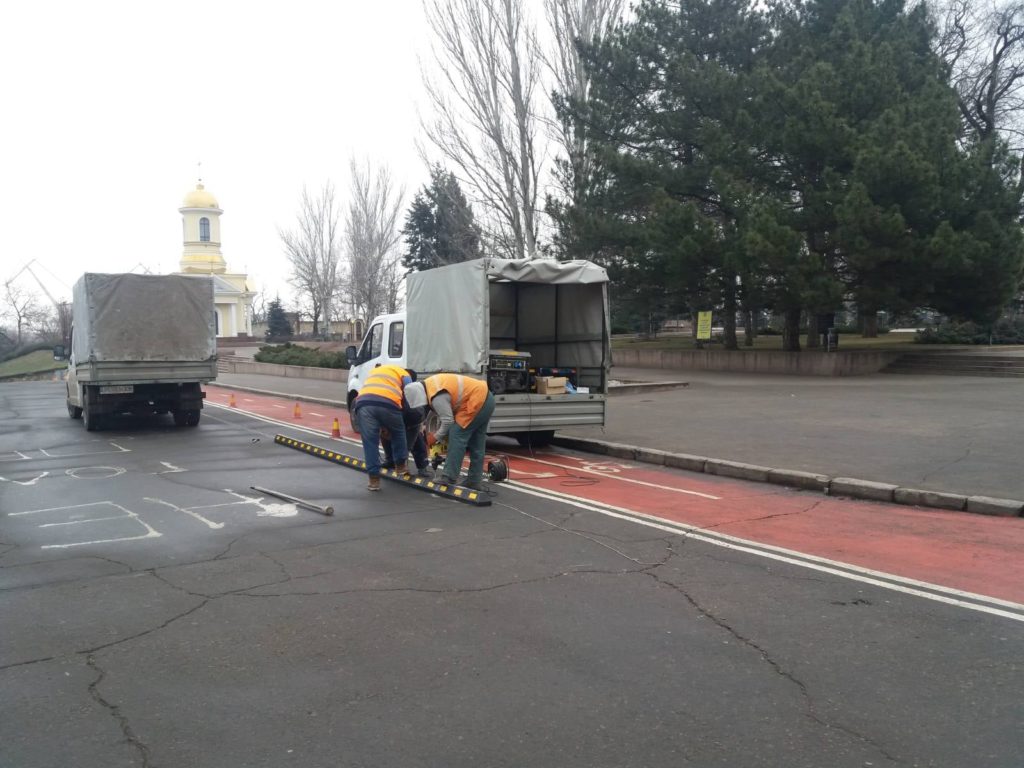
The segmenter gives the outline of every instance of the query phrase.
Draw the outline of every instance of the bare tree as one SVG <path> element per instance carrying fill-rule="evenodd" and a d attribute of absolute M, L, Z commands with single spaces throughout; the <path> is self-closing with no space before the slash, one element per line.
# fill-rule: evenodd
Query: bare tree
<path fill-rule="evenodd" d="M 35 293 L 27 291 L 9 280 L 4 289 L 6 304 L 3 314 L 12 320 L 15 328 L 15 343 L 20 347 L 26 333 L 34 324 L 44 317 L 45 311 L 40 304 L 38 297 Z"/>
<path fill-rule="evenodd" d="M 1000 134 L 1017 145 L 1024 132 L 1020 119 L 1024 103 L 1024 2 L 1017 0 L 1006 2 L 999 0 L 939 0 L 934 9 L 939 22 L 938 53 L 946 64 L 950 80 L 957 93 L 958 105 L 967 135 L 982 142 Z"/>
<path fill-rule="evenodd" d="M 546 58 L 554 82 L 556 98 L 567 104 L 585 104 L 590 94 L 591 77 L 584 65 L 579 45 L 597 43 L 608 37 L 622 17 L 626 5 L 625 0 L 545 0 L 545 11 L 553 39 L 553 48 Z M 558 142 L 563 155 L 558 179 L 566 199 L 577 205 L 591 175 L 585 128 L 576 121 L 566 118 L 558 121 L 556 130 Z"/>
<path fill-rule="evenodd" d="M 400 225 L 405 189 L 395 187 L 388 168 L 382 166 L 374 173 L 367 161 L 361 165 L 353 158 L 350 162 L 351 184 L 351 197 L 345 221 L 345 242 L 349 268 L 348 295 L 353 307 L 353 315 L 368 322 L 384 311 L 396 311 L 401 277 L 400 255 L 398 247 L 401 238 Z"/>
<path fill-rule="evenodd" d="M 522 0 L 426 0 L 426 14 L 433 34 L 433 50 L 438 72 L 423 71 L 424 83 L 434 115 L 423 121 L 425 135 L 488 214 L 483 218 L 489 240 L 505 254 L 519 258 L 536 256 L 539 227 L 539 180 L 543 159 L 538 108 L 538 92 L 541 81 L 541 57 L 535 30 L 524 14 Z"/>
<path fill-rule="evenodd" d="M 332 183 L 326 182 L 317 197 L 312 197 L 304 187 L 295 229 L 278 231 L 292 268 L 291 283 L 310 302 L 314 335 L 319 335 L 319 319 L 324 317 L 324 332 L 329 333 L 332 314 L 332 300 L 337 292 L 342 279 L 339 269 L 341 249 L 340 215 Z"/>

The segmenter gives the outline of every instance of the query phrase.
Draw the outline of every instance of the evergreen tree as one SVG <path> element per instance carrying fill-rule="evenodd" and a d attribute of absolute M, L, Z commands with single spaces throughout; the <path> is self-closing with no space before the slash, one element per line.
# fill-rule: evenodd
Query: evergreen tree
<path fill-rule="evenodd" d="M 402 264 L 413 272 L 479 258 L 481 254 L 480 231 L 475 222 L 472 210 L 454 174 L 436 165 L 431 168 L 431 181 L 417 193 L 407 214 L 403 233 L 407 247 Z"/>
<path fill-rule="evenodd" d="M 268 326 L 266 334 L 268 338 L 287 338 L 293 336 L 293 330 L 282 306 L 279 298 L 276 298 L 269 303 L 267 310 L 267 320 Z"/>

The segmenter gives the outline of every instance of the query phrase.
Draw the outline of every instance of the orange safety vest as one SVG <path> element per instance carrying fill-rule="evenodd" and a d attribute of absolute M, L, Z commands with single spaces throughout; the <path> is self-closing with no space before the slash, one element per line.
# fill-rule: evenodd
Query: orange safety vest
<path fill-rule="evenodd" d="M 388 399 L 400 409 L 402 408 L 403 388 L 403 377 L 409 376 L 408 371 L 400 367 L 391 365 L 385 365 L 373 369 L 369 374 L 363 386 L 359 391 L 359 396 L 372 395 Z"/>
<path fill-rule="evenodd" d="M 469 425 L 483 406 L 489 393 L 486 382 L 462 375 L 447 373 L 441 373 L 425 378 L 423 382 L 429 402 L 440 392 L 444 391 L 448 393 L 452 402 L 452 409 L 455 422 L 465 429 Z"/>

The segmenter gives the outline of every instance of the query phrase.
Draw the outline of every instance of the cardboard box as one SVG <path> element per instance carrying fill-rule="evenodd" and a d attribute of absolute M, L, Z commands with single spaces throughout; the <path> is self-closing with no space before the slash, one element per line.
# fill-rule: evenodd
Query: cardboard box
<path fill-rule="evenodd" d="M 566 391 L 566 377 L 537 377 L 537 394 L 564 394 Z"/>

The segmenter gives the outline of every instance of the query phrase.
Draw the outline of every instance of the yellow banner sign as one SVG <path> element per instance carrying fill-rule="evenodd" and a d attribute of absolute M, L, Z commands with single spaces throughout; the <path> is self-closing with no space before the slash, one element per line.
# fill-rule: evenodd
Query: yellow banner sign
<path fill-rule="evenodd" d="M 712 328 L 712 311 L 698 311 L 697 333 L 696 340 L 710 340 Z"/>

